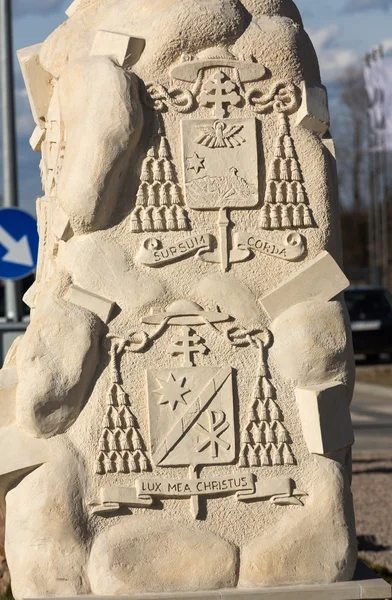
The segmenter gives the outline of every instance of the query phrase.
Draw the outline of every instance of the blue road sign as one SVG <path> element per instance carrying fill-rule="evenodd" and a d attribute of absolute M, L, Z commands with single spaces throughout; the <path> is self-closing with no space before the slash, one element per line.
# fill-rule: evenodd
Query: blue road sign
<path fill-rule="evenodd" d="M 0 279 L 15 280 L 24 278 L 34 271 L 36 267 L 38 254 L 38 241 L 37 222 L 29 213 L 17 208 L 4 208 L 0 210 Z"/>

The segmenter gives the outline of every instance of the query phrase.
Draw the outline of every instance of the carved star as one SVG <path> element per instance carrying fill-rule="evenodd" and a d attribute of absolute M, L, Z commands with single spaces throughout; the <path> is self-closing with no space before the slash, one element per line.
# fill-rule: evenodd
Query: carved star
<path fill-rule="evenodd" d="M 201 170 L 205 169 L 205 158 L 199 157 L 197 153 L 195 151 L 192 157 L 187 157 L 186 160 L 187 164 L 187 168 L 188 170 L 192 170 L 192 169 L 198 174 Z"/>
<path fill-rule="evenodd" d="M 183 396 L 191 391 L 188 389 L 183 389 L 186 381 L 185 377 L 177 380 L 171 372 L 167 381 L 161 380 L 157 378 L 160 386 L 160 389 L 154 391 L 162 396 L 162 398 L 159 402 L 160 405 L 170 404 L 172 410 L 174 411 L 179 403 L 187 404 Z"/>

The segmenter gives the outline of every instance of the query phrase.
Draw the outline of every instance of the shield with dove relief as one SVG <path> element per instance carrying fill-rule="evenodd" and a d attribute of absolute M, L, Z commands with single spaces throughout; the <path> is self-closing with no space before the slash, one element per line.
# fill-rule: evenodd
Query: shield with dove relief
<path fill-rule="evenodd" d="M 197 210 L 244 209 L 254 208 L 259 204 L 256 123 L 254 118 L 247 119 L 207 120 L 182 120 L 183 164 L 184 184 L 188 207 Z"/>
<path fill-rule="evenodd" d="M 259 203 L 258 162 L 256 121 L 253 117 L 248 119 L 183 120 L 181 124 L 182 130 L 183 171 L 185 195 L 188 207 L 194 210 L 218 211 L 219 244 L 216 250 L 204 253 L 200 258 L 205 262 L 221 263 L 222 272 L 228 271 L 231 264 L 247 260 L 250 255 L 249 249 L 230 248 L 229 231 L 230 220 L 229 215 L 230 210 L 255 209 Z"/>

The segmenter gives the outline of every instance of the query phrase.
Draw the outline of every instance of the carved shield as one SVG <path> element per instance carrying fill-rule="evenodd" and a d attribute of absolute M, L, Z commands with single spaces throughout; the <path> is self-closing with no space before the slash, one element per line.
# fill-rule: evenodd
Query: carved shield
<path fill-rule="evenodd" d="M 233 396 L 233 378 L 232 369 L 227 367 L 207 368 L 191 368 L 148 370 L 147 377 L 151 449 L 153 463 L 157 466 L 190 466 L 220 464 L 227 464 L 235 461 L 235 438 Z"/>
<path fill-rule="evenodd" d="M 184 184 L 188 206 L 193 209 L 200 210 L 218 210 L 224 208 L 243 209 L 256 207 L 259 201 L 256 126 L 255 118 L 248 119 L 196 120 L 182 120 L 183 164 Z"/>

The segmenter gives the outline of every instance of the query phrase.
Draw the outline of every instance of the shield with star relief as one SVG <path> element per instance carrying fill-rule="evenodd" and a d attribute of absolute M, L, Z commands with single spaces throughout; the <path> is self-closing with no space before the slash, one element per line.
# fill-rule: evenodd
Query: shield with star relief
<path fill-rule="evenodd" d="M 147 370 L 147 380 L 150 436 L 152 459 L 155 466 L 191 466 L 233 463 L 236 455 L 233 398 L 233 370 L 227 367 L 201 368 L 190 367 L 156 370 Z"/>
<path fill-rule="evenodd" d="M 183 163 L 184 185 L 188 207 L 197 210 L 217 210 L 226 208 L 237 209 L 248 209 L 255 208 L 259 202 L 256 121 L 253 117 L 246 119 L 226 119 L 186 120 L 182 121 Z"/>

